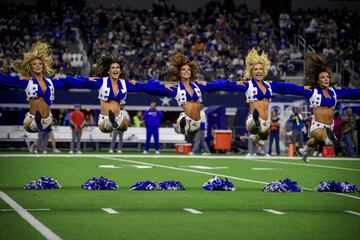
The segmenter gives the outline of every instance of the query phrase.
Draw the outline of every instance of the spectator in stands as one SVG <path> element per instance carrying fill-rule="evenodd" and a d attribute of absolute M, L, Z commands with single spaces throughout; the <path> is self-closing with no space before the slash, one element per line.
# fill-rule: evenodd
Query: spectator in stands
<path fill-rule="evenodd" d="M 117 140 L 117 136 L 119 136 L 119 141 L 116 149 L 117 153 L 122 153 L 124 131 L 118 130 L 113 130 L 112 134 L 112 141 L 110 146 L 109 153 L 114 153 L 115 149 L 115 144 Z M 124 108 L 124 104 L 120 104 L 120 109 L 124 118 L 124 122 L 125 120 L 127 123 L 127 125 L 130 125 L 130 117 L 128 113 Z"/>
<path fill-rule="evenodd" d="M 74 106 L 74 110 L 70 115 L 70 123 L 72 130 L 72 140 L 69 153 L 71 154 L 75 153 L 80 154 L 82 153 L 80 149 L 81 141 L 82 131 L 84 127 L 85 119 L 84 115 L 81 111 L 81 107 L 79 103 Z M 76 149 L 75 151 L 74 147 L 76 141 Z"/>
<path fill-rule="evenodd" d="M 151 108 L 144 112 L 143 119 L 144 124 L 145 122 L 146 130 L 146 140 L 145 147 L 143 152 L 144 154 L 148 154 L 150 143 L 151 138 L 153 135 L 155 148 L 155 153 L 158 154 L 160 153 L 159 144 L 159 129 L 161 120 L 163 116 L 162 112 L 157 110 L 156 107 L 157 107 L 156 102 L 151 102 L 150 107 Z"/>
<path fill-rule="evenodd" d="M 139 110 L 133 118 L 133 121 L 134 127 L 141 127 L 143 126 L 142 117 L 142 112 L 140 111 Z"/>
<path fill-rule="evenodd" d="M 294 64 L 290 63 L 288 69 L 288 71 L 286 75 L 289 76 L 296 76 L 297 74 L 297 73 L 295 69 L 295 65 Z"/>
<path fill-rule="evenodd" d="M 280 155 L 279 137 L 279 133 L 280 127 L 278 113 L 276 109 L 271 112 L 270 126 L 269 145 L 269 150 L 268 152 L 271 157 L 272 151 L 272 144 L 273 140 L 275 140 L 276 154 L 279 155 Z"/>
<path fill-rule="evenodd" d="M 288 121 L 290 121 L 292 125 L 292 137 L 291 135 L 292 145 L 293 143 L 295 147 L 296 145 L 296 149 L 302 148 L 303 146 L 303 135 L 302 131 L 303 125 L 303 117 L 299 108 L 298 107 L 294 107 L 293 109 L 293 113 L 290 116 Z"/>
<path fill-rule="evenodd" d="M 189 155 L 193 155 L 199 152 L 200 145 L 203 147 L 204 151 L 202 155 L 209 155 L 211 154 L 207 144 L 205 140 L 205 134 L 207 123 L 207 119 L 206 114 L 203 108 L 205 107 L 201 104 L 200 107 L 200 114 L 201 120 L 200 129 L 195 135 L 194 145 L 191 152 L 190 151 Z"/>
<path fill-rule="evenodd" d="M 294 47 L 291 52 L 290 55 L 290 59 L 294 60 L 295 59 L 301 59 L 303 56 L 301 52 L 299 51 L 298 47 Z"/>
<path fill-rule="evenodd" d="M 342 132 L 344 144 L 346 150 L 347 156 L 353 156 L 354 154 L 354 148 L 353 144 L 352 137 L 354 130 L 356 120 L 356 116 L 352 113 L 352 109 L 353 108 L 349 107 L 345 110 L 345 113 L 343 117 L 342 118 Z"/>

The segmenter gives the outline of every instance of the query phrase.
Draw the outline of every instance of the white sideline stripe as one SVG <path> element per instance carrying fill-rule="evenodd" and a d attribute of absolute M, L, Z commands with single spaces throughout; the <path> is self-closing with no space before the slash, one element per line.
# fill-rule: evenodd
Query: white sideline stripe
<path fill-rule="evenodd" d="M 50 209 L 26 209 L 24 210 L 31 211 L 50 211 Z M 0 211 L 4 212 L 11 211 L 16 211 L 13 209 L 0 209 Z"/>
<path fill-rule="evenodd" d="M 118 212 L 111 208 L 102 208 L 102 210 L 110 214 L 118 214 Z"/>
<path fill-rule="evenodd" d="M 360 213 L 355 211 L 344 211 L 347 213 L 355 215 L 360 216 Z"/>
<path fill-rule="evenodd" d="M 60 240 L 62 239 L 44 225 L 34 217 L 26 210 L 6 194 L 4 192 L 0 191 L 0 198 L 1 198 L 11 207 L 25 220 L 33 227 L 42 235 L 47 239 L 52 240 Z"/>
<path fill-rule="evenodd" d="M 205 159 L 203 158 L 224 159 L 239 159 L 252 161 L 253 160 L 262 160 L 276 158 L 276 159 L 293 161 L 298 160 L 302 161 L 300 157 L 277 156 L 269 157 L 257 156 L 257 157 L 235 156 L 237 155 L 229 156 L 222 156 L 218 155 L 206 156 L 198 156 L 180 155 L 163 154 L 159 155 L 151 154 L 143 155 L 145 154 L 122 154 L 116 156 L 122 157 L 133 158 L 137 158 L 146 156 L 148 158 L 170 158 L 168 157 L 175 158 L 198 158 Z M 23 154 L 4 154 L 0 153 L 0 157 L 36 157 L 34 156 L 41 157 L 87 157 L 110 156 L 114 156 L 114 154 L 106 154 L 108 153 L 100 154 L 83 154 L 79 155 L 75 154 L 67 154 L 63 153 L 59 154 L 33 154 L 29 153 Z M 307 159 L 314 161 L 360 161 L 360 158 L 340 158 L 336 157 L 332 158 L 320 157 L 322 158 L 316 157 L 310 157 Z M 303 164 L 310 165 L 305 163 Z"/>
<path fill-rule="evenodd" d="M 248 182 L 263 184 L 268 184 L 268 182 L 259 181 L 255 180 L 240 178 L 232 176 L 215 173 L 206 172 L 197 170 L 190 169 L 186 169 L 182 168 L 169 166 L 142 162 L 117 158 L 108 157 L 104 156 L 97 156 L 97 158 L 99 158 L 117 161 L 124 162 L 153 166 L 170 169 L 183 171 L 196 173 L 213 176 L 215 175 L 221 177 L 225 177 L 231 179 L 243 181 Z M 358 197 L 341 193 L 331 192 L 325 192 L 327 193 L 352 198 L 359 200 L 360 200 L 360 197 Z M 313 189 L 302 187 L 303 190 L 312 191 L 313 191 Z"/>
<path fill-rule="evenodd" d="M 203 212 L 190 208 L 184 208 L 183 210 L 187 211 L 194 214 L 202 214 Z"/>
<path fill-rule="evenodd" d="M 249 159 L 244 156 L 206 156 L 206 158 L 219 159 L 239 159 L 249 161 L 270 163 L 279 164 L 292 165 L 301 166 L 322 168 L 343 170 L 360 172 L 360 169 L 357 169 L 341 167 L 305 163 L 289 162 L 277 161 L 262 157 L 258 158 L 253 157 Z M 40 157 L 98 157 L 102 157 L 111 156 L 108 154 L 84 154 L 80 155 L 68 154 L 48 154 L 44 155 L 24 154 L 9 154 L 5 155 L 0 153 L 0 157 L 35 157 L 33 156 Z M 162 155 L 146 155 L 146 158 L 189 158 L 190 156 L 163 155 Z M 143 155 L 122 155 L 119 157 L 128 158 L 140 158 L 145 156 Z M 359 161 L 359 158 L 349 158 L 349 160 L 339 159 L 335 159 L 338 161 Z M 289 157 L 276 157 L 276 158 L 285 160 L 289 160 Z M 299 157 L 293 157 L 289 161 L 297 160 L 301 161 Z M 321 161 L 326 160 L 336 160 L 331 158 L 321 158 Z M 198 158 L 205 159 L 201 156 L 191 156 L 191 158 Z M 316 160 L 314 159 L 308 158 L 311 160 Z M 318 160 L 320 159 L 315 159 Z"/>
<path fill-rule="evenodd" d="M 283 212 L 271 209 L 262 209 L 265 211 L 278 215 L 283 215 L 287 213 Z"/>

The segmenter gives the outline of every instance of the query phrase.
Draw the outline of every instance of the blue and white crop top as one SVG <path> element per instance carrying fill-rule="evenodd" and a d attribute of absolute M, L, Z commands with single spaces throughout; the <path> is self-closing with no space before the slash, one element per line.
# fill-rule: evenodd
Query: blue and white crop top
<path fill-rule="evenodd" d="M 105 77 L 103 78 L 102 79 L 102 84 L 100 88 L 99 89 L 99 94 L 98 99 L 105 101 L 113 100 L 120 101 L 121 104 L 125 104 L 125 100 L 127 96 L 127 87 L 126 80 L 122 79 L 119 79 L 118 83 L 119 91 L 116 97 L 112 87 L 111 81 L 109 81 L 109 77 Z"/>
<path fill-rule="evenodd" d="M 27 98 L 27 102 L 28 101 L 32 98 L 34 98 L 43 97 L 46 103 L 50 106 L 55 99 L 55 91 L 54 86 L 51 79 L 49 78 L 44 78 L 44 81 L 46 85 L 46 89 L 44 93 L 38 82 L 36 78 L 32 78 L 34 79 L 28 80 L 27 86 L 25 90 Z"/>
<path fill-rule="evenodd" d="M 204 85 L 197 83 L 190 82 L 190 86 L 192 87 L 194 91 L 193 95 L 190 95 L 186 90 L 182 82 L 180 82 L 170 89 L 165 88 L 163 84 L 156 80 L 150 80 L 146 82 L 141 84 L 143 91 L 149 94 L 154 95 L 166 96 L 170 97 L 174 97 L 178 103 L 179 106 L 182 106 L 185 102 L 191 101 L 202 102 L 202 92 L 207 91 L 229 91 L 236 92 L 229 87 L 226 80 L 219 80 L 208 82 Z"/>
<path fill-rule="evenodd" d="M 125 104 L 126 97 L 128 92 L 136 92 L 143 91 L 143 85 L 137 81 L 135 85 L 131 83 L 125 79 L 119 79 L 117 82 L 119 90 L 118 94 L 115 96 L 111 81 L 109 77 L 103 77 L 95 78 L 94 80 L 90 80 L 90 78 L 81 76 L 76 78 L 67 78 L 74 84 L 76 88 L 83 89 L 98 89 L 98 99 L 105 101 L 112 101 L 110 100 L 120 101 L 121 104 Z"/>
<path fill-rule="evenodd" d="M 193 95 L 191 96 L 186 90 L 183 84 L 183 83 L 179 82 L 176 88 L 176 96 L 175 98 L 179 106 L 181 106 L 187 102 L 190 101 L 192 101 L 201 103 L 202 101 L 202 96 L 201 91 L 198 85 L 195 83 L 190 82 L 190 85 L 194 91 Z"/>
<path fill-rule="evenodd" d="M 270 84 L 264 81 L 262 81 L 262 82 L 266 89 L 265 93 L 264 94 L 256 82 L 257 81 L 253 79 L 250 81 L 245 82 L 245 86 L 247 86 L 247 89 L 245 93 L 246 97 L 246 102 L 252 102 L 260 100 L 267 99 L 271 100 L 272 94 L 272 89 Z"/>
<path fill-rule="evenodd" d="M 266 90 L 264 94 L 256 82 L 257 81 L 253 79 L 249 81 L 243 81 L 243 84 L 239 84 L 238 85 L 236 81 L 225 81 L 225 85 L 229 87 L 224 89 L 225 91 L 232 92 L 245 92 L 246 97 L 246 101 L 247 103 L 256 101 L 260 101 L 264 99 L 268 99 L 271 100 L 273 90 L 272 89 L 272 85 L 266 81 L 262 80 L 263 85 L 264 85 Z"/>
<path fill-rule="evenodd" d="M 330 98 L 325 96 L 323 93 L 323 90 L 320 88 L 316 88 L 310 89 L 308 90 L 313 92 L 310 98 L 309 99 L 310 106 L 311 108 L 320 107 L 325 107 L 323 106 L 335 108 L 337 100 L 337 95 L 335 90 L 333 90 L 335 89 L 331 87 L 327 89 L 330 96 Z"/>

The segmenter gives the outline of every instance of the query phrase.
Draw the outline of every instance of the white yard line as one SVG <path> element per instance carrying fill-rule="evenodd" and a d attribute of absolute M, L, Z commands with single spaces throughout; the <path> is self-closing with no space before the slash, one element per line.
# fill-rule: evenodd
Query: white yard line
<path fill-rule="evenodd" d="M 360 216 L 360 212 L 352 211 L 344 211 L 344 212 L 358 216 Z"/>
<path fill-rule="evenodd" d="M 288 165 L 311 167 L 342 170 L 360 172 L 360 169 L 349 168 L 333 166 L 323 165 L 314 164 L 310 163 L 309 164 L 301 162 L 300 158 L 296 157 L 292 158 L 286 157 L 276 157 L 277 159 L 286 160 L 291 160 L 289 161 L 281 161 L 271 160 L 271 158 L 260 157 L 258 158 L 247 158 L 244 156 L 206 156 L 206 158 L 219 159 L 239 159 L 249 161 L 270 163 Z M 54 158 L 59 157 L 63 158 L 64 157 L 76 157 L 74 158 L 81 157 L 105 157 L 110 156 L 108 157 L 114 156 L 109 154 L 84 154 L 80 155 L 70 154 L 48 154 L 44 155 L 24 154 L 0 154 L 0 157 L 35 157 L 33 156 L 40 157 L 49 157 Z M 146 155 L 146 158 L 153 158 L 157 159 L 162 158 L 199 158 L 204 159 L 204 156 L 173 155 Z M 334 161 L 359 161 L 359 158 L 336 159 L 330 158 L 321 158 L 321 161 L 327 160 Z M 129 158 L 140 158 L 145 156 L 143 155 L 116 155 L 116 157 Z M 312 157 L 308 159 L 313 160 Z M 297 162 L 290 162 L 292 161 L 299 161 Z M 319 158 L 315 160 L 320 160 Z"/>
<path fill-rule="evenodd" d="M 101 208 L 102 210 L 110 214 L 118 214 L 118 212 L 111 208 Z"/>
<path fill-rule="evenodd" d="M 196 214 L 202 214 L 203 212 L 190 208 L 185 208 L 182 210 L 184 210 L 191 213 Z"/>
<path fill-rule="evenodd" d="M 4 192 L 0 191 L 0 198 L 4 201 L 11 207 L 25 220 L 33 227 L 42 235 L 47 239 L 52 240 L 60 240 L 62 239 L 58 236 L 48 228 L 39 221 L 26 210 L 11 198 L 6 194 Z"/>
<path fill-rule="evenodd" d="M 271 209 L 262 209 L 265 211 L 269 212 L 273 214 L 279 215 L 283 215 L 287 213 L 283 212 Z"/>
<path fill-rule="evenodd" d="M 27 211 L 50 211 L 50 209 L 24 209 Z M 1 212 L 14 211 L 16 210 L 13 209 L 0 209 Z"/>

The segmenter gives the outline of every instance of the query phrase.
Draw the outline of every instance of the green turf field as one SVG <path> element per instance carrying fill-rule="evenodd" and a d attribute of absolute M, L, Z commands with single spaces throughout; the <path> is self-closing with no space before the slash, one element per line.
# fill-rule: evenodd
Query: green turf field
<path fill-rule="evenodd" d="M 31 210 L 27 211 L 61 239 L 241 239 L 360 239 L 360 216 L 344 212 L 349 211 L 360 213 L 360 194 L 342 194 L 320 193 L 310 191 L 322 180 L 348 180 L 360 187 L 360 159 L 341 159 L 331 160 L 323 159 L 311 160 L 311 164 L 306 164 L 297 159 L 275 158 L 267 159 L 263 158 L 247 159 L 229 156 L 193 157 L 174 155 L 147 155 L 51 155 L 4 155 L 0 156 L 0 191 L 8 195 L 25 209 L 51 209 L 42 211 Z M 42 235 L 0 198 L 0 239 L 45 239 Z M 181 181 L 185 187 L 186 191 L 128 191 L 129 187 L 139 180 L 154 180 L 158 182 L 171 179 Z M 269 182 L 287 177 L 297 181 L 302 188 L 309 189 L 299 193 L 265 193 L 260 190 Z M 104 176 L 116 182 L 121 188 L 116 191 L 89 191 L 79 188 L 88 178 Z M 227 176 L 237 189 L 235 192 L 206 192 L 200 187 L 214 175 Z M 61 183 L 63 189 L 55 190 L 24 190 L 23 186 L 29 181 L 45 175 L 53 177 Z M 114 169 L 97 168 L 98 165 L 149 165 L 155 167 L 147 169 L 126 168 Z M 229 167 L 225 169 L 198 169 L 188 167 L 195 166 L 219 167 Z M 101 208 L 111 208 L 119 214 L 109 214 Z M 196 214 L 183 210 L 188 207 L 203 213 Z M 285 213 L 280 215 L 263 210 L 270 209 Z"/>

